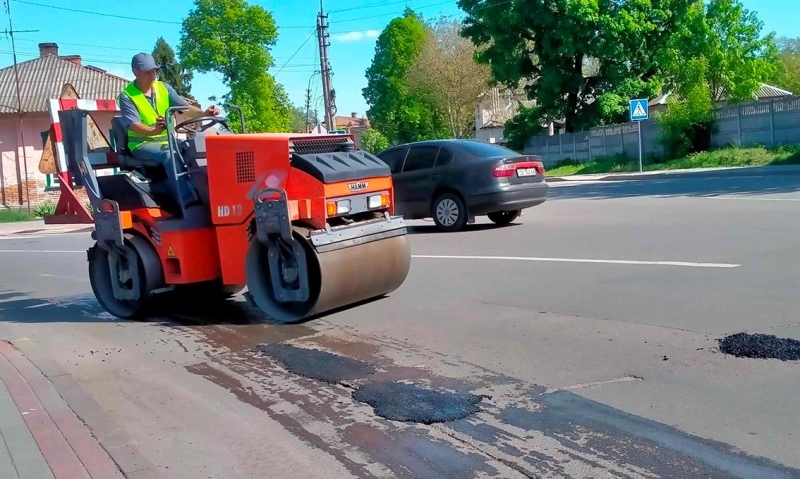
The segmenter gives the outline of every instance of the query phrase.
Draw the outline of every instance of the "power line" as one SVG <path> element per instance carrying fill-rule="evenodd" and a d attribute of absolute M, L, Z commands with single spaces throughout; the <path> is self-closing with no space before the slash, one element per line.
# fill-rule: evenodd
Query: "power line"
<path fill-rule="evenodd" d="M 289 58 L 284 65 L 274 74 L 276 75 L 280 73 L 297 54 L 315 34 L 316 32 L 316 27 L 315 27 L 308 36 L 298 48 Z"/>
<path fill-rule="evenodd" d="M 133 52 L 149 51 L 151 49 L 140 49 L 124 47 L 100 46 L 96 44 L 77 43 L 67 42 L 62 42 L 58 41 L 57 44 L 60 45 L 75 46 L 99 49 L 108 50 L 115 50 Z M 38 43 L 43 43 L 43 41 L 28 39 L 15 39 L 19 42 Z M 272 56 L 273 59 L 278 60 L 284 60 L 290 57 L 285 56 Z M 316 57 L 297 57 L 298 60 L 316 60 Z M 91 53 L 94 55 L 101 56 L 111 56 L 109 55 L 104 55 Z"/>
<path fill-rule="evenodd" d="M 356 18 L 331 21 L 328 23 L 341 23 L 350 22 L 368 19 L 384 17 L 394 15 L 398 15 L 404 12 L 398 12 L 394 12 L 374 15 Z M 449 0 L 441 2 L 426 5 L 416 8 L 419 10 L 452 3 L 452 0 Z"/>
<path fill-rule="evenodd" d="M 98 12 L 76 9 L 48 4 L 43 4 L 26 0 L 12 0 L 18 3 L 45 8 L 84 14 L 128 20 L 163 24 L 182 25 L 182 22 L 144 18 Z M 278 29 L 303 29 L 308 28 L 308 26 L 283 26 Z"/>
<path fill-rule="evenodd" d="M 407 4 L 409 0 L 398 0 L 400 1 L 386 2 L 379 2 L 371 4 L 364 5 L 356 7 L 350 7 L 341 9 L 333 10 L 329 10 L 328 14 L 329 13 L 338 13 L 355 10 L 363 10 L 367 9 L 400 4 Z"/>
<path fill-rule="evenodd" d="M 472 10 L 475 11 L 480 11 L 486 9 L 493 8 L 508 4 L 513 3 L 514 0 L 506 0 L 496 4 L 479 7 Z M 342 31 L 331 32 L 332 35 L 338 35 L 350 33 L 362 32 L 367 29 L 363 29 Z M 463 11 L 461 12 L 448 15 L 443 15 L 439 18 L 450 18 L 466 14 Z M 418 9 L 426 8 L 439 5 L 441 4 L 432 4 L 422 7 L 418 7 Z M 392 15 L 399 15 L 404 12 L 397 12 Z M 385 26 L 377 27 L 372 29 L 385 28 Z M 352 19 L 355 20 L 365 19 L 369 17 L 367 17 L 356 19 Z M 448 1 L 443 3 L 449 3 Z"/>

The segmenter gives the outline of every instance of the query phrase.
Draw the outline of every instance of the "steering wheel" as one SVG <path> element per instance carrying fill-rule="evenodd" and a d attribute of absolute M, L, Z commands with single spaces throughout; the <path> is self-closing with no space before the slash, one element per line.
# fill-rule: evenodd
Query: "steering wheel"
<path fill-rule="evenodd" d="M 187 125 L 195 123 L 201 123 L 200 132 L 204 132 L 215 124 L 222 124 L 229 129 L 226 119 L 222 117 L 212 116 L 205 116 L 201 117 L 188 119 L 174 126 L 175 132 L 188 134 L 197 132 L 199 130 L 187 128 Z M 202 125 L 202 122 L 210 122 L 206 125 Z"/>

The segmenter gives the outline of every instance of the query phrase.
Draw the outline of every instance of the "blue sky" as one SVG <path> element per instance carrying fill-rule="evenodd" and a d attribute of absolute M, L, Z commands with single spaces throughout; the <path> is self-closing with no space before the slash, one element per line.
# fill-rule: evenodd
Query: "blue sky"
<path fill-rule="evenodd" d="M 157 38 L 162 35 L 177 52 L 180 35 L 180 22 L 194 5 L 192 0 L 175 0 L 155 3 L 129 2 L 117 4 L 92 0 L 6 0 L 10 2 L 14 30 L 40 30 L 34 33 L 18 33 L 15 38 L 19 62 L 38 56 L 38 42 L 57 42 L 60 55 L 81 55 L 85 64 L 95 65 L 130 79 L 130 57 L 139 51 L 151 51 Z M 331 40 L 329 53 L 337 99 L 338 115 L 349 115 L 352 111 L 364 116 L 368 107 L 360 91 L 366 86 L 365 72 L 373 57 L 376 37 L 389 21 L 409 6 L 429 18 L 441 15 L 461 16 L 456 1 L 432 0 L 352 0 L 348 2 L 332 2 L 325 0 L 325 8 L 329 13 Z M 292 101 L 300 107 L 305 104 L 305 90 L 311 81 L 312 101 L 322 111 L 320 75 L 313 73 L 319 69 L 316 38 L 309 38 L 315 25 L 319 4 L 314 2 L 251 0 L 272 13 L 280 29 L 278 42 L 272 51 L 276 65 L 270 71 L 286 89 Z M 766 30 L 793 37 L 800 36 L 800 22 L 796 21 L 800 10 L 796 0 L 744 0 L 745 7 L 756 11 Z M 208 105 L 207 97 L 226 93 L 218 74 L 196 74 L 192 86 L 193 93 L 204 106 Z M 11 42 L 7 37 L 0 46 L 0 66 L 12 64 Z M 153 20 L 158 22 L 117 18 L 113 15 Z M 63 9 L 82 10 L 105 15 L 68 11 Z M 4 29 L 8 27 L 7 18 L 3 20 Z"/>

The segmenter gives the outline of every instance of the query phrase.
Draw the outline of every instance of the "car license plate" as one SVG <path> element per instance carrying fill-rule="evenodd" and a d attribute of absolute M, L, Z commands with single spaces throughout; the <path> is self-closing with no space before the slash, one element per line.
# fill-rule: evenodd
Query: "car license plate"
<path fill-rule="evenodd" d="M 536 176 L 537 172 L 538 171 L 534 168 L 520 168 L 516 170 L 517 172 L 517 176 L 519 177 L 523 177 Z"/>

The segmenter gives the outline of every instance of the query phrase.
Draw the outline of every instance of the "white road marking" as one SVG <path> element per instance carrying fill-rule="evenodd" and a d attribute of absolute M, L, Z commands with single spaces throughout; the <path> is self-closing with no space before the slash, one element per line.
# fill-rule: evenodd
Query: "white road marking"
<path fill-rule="evenodd" d="M 10 253 L 14 254 L 25 253 L 35 253 L 33 254 L 42 253 L 68 254 L 81 253 L 85 253 L 85 250 L 76 251 L 64 250 L 0 250 L 0 253 Z"/>
<path fill-rule="evenodd" d="M 606 259 L 555 258 L 539 257 L 484 256 L 428 255 L 412 255 L 412 258 L 429 259 L 455 259 L 488 260 L 523 261 L 546 262 L 585 263 L 608 264 L 643 265 L 668 266 L 692 267 L 709 268 L 735 268 L 741 266 L 740 264 L 663 261 L 620 260 Z M 0 250 L 0 253 L 9 253 L 14 254 L 23 253 L 36 254 L 38 253 L 67 254 L 86 253 L 82 250 L 78 251 L 64 250 Z"/>
<path fill-rule="evenodd" d="M 454 259 L 487 260 L 524 261 L 545 262 L 587 263 L 612 264 L 639 265 L 673 266 L 690 267 L 713 268 L 735 268 L 741 266 L 740 264 L 712 263 L 661 261 L 616 260 L 604 259 L 555 258 L 535 257 L 482 256 L 465 256 L 443 255 L 412 255 L 412 258 L 431 259 Z"/>
<path fill-rule="evenodd" d="M 694 196 L 690 198 L 714 199 L 719 200 L 738 200 L 761 201 L 781 201 L 796 202 L 800 202 L 800 198 L 759 198 L 751 197 L 729 196 Z"/>

